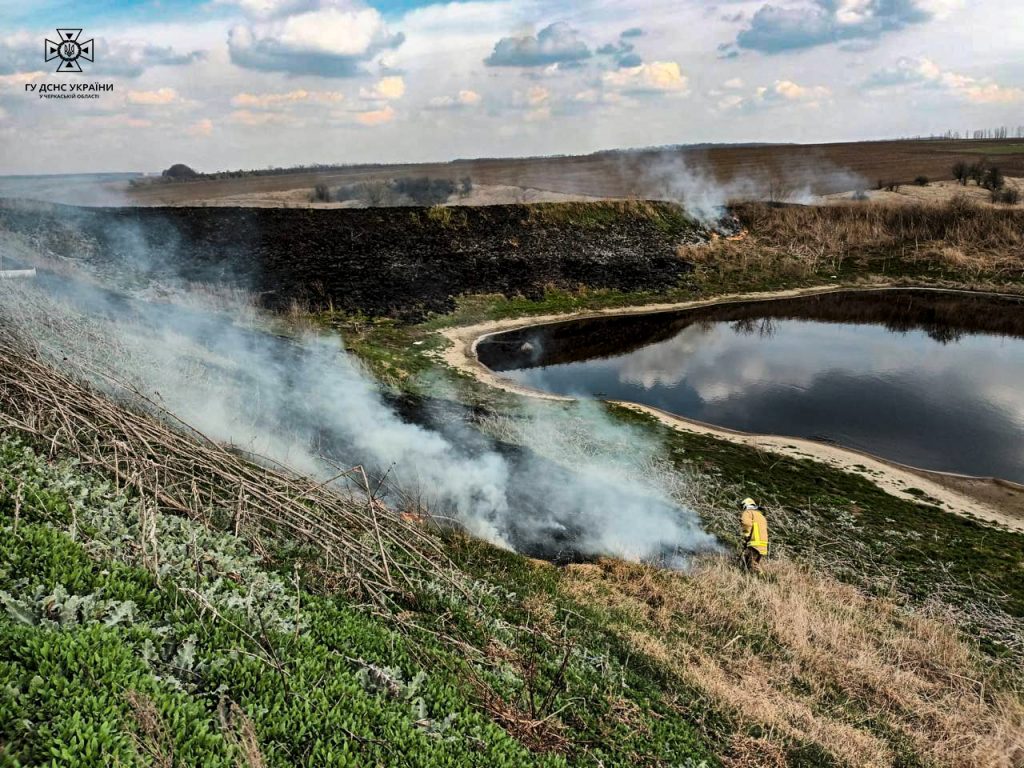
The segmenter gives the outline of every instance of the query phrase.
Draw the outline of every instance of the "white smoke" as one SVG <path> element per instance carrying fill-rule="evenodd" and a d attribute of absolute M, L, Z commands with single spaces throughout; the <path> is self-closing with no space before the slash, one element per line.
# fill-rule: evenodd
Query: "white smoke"
<path fill-rule="evenodd" d="M 212 439 L 231 444 L 324 480 L 337 474 L 339 461 L 365 464 L 377 478 L 386 477 L 396 505 L 412 499 L 438 516 L 453 518 L 473 534 L 504 547 L 556 553 L 559 538 L 575 552 L 678 562 L 685 554 L 714 546 L 714 539 L 702 531 L 695 512 L 676 503 L 667 491 L 613 460 L 609 451 L 572 460 L 570 469 L 529 453 L 510 457 L 469 429 L 433 429 L 401 419 L 379 393 L 377 384 L 345 350 L 337 336 L 308 335 L 287 339 L 267 332 L 264 321 L 247 308 L 231 313 L 201 309 L 205 295 L 191 295 L 188 306 L 132 301 L 80 283 L 44 277 L 36 287 L 10 286 L 2 288 L 0 314 L 50 349 L 52 359 L 121 380 Z M 529 420 L 530 446 L 559 445 L 558 431 L 536 415 Z M 621 432 L 617 438 L 625 455 L 637 455 L 637 436 Z M 612 433 L 615 426 L 592 415 L 582 420 L 599 430 Z"/>
<path fill-rule="evenodd" d="M 634 188 L 646 197 L 677 202 L 695 219 L 704 225 L 713 228 L 727 216 L 729 204 L 750 201 L 765 201 L 783 203 L 812 204 L 822 194 L 867 189 L 867 182 L 861 175 L 836 165 L 825 158 L 810 153 L 798 160 L 786 161 L 777 158 L 724 179 L 716 174 L 710 161 L 678 151 L 665 151 L 644 158 L 639 167 L 631 166 L 621 172 L 632 174 Z"/>

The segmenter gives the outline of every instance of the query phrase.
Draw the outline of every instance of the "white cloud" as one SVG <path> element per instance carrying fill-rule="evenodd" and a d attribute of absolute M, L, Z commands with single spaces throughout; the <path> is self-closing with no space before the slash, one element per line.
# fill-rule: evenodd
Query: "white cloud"
<path fill-rule="evenodd" d="M 231 61 L 241 67 L 258 70 L 283 72 L 294 75 L 317 75 L 327 77 L 350 77 L 364 72 L 364 65 L 380 52 L 400 45 L 405 37 L 400 33 L 391 33 L 377 9 L 363 5 L 349 4 L 344 6 L 327 5 L 263 22 L 233 27 L 229 32 L 228 44 Z"/>
<path fill-rule="evenodd" d="M 549 89 L 541 86 L 535 86 L 530 88 L 527 94 L 527 102 L 532 106 L 538 106 L 543 104 L 549 100 L 551 96 L 551 93 Z"/>
<path fill-rule="evenodd" d="M 1001 104 L 1016 103 L 1024 100 L 1024 89 L 1013 87 L 1006 87 L 993 83 L 979 84 L 975 83 L 959 89 L 968 101 L 980 104 Z"/>
<path fill-rule="evenodd" d="M 372 110 L 355 113 L 355 119 L 361 124 L 367 126 L 376 126 L 390 122 L 396 117 L 396 112 L 389 104 L 378 110 Z"/>
<path fill-rule="evenodd" d="M 689 80 L 681 71 L 678 63 L 671 61 L 655 61 L 634 67 L 624 68 L 604 73 L 602 81 L 606 87 L 626 93 L 673 93 L 684 94 L 688 93 Z"/>
<path fill-rule="evenodd" d="M 292 118 L 284 112 L 276 111 L 259 111 L 255 112 L 247 109 L 238 109 L 229 114 L 228 119 L 233 123 L 248 127 L 257 127 L 269 125 L 281 125 L 292 122 Z"/>
<path fill-rule="evenodd" d="M 149 106 L 158 106 L 183 101 L 175 89 L 166 87 L 151 91 L 129 91 L 126 96 L 126 100 L 131 104 Z"/>
<path fill-rule="evenodd" d="M 249 94 L 245 92 L 237 94 L 231 101 L 232 106 L 248 109 L 259 109 L 278 108 L 285 105 L 304 103 L 335 104 L 344 100 L 344 94 L 338 91 L 310 91 L 302 89 L 298 89 L 289 92 L 277 93 Z"/>
<path fill-rule="evenodd" d="M 137 78 L 149 69 L 155 67 L 175 67 L 202 61 L 207 53 L 197 50 L 181 52 L 169 46 L 131 39 L 96 37 L 95 42 L 95 61 L 86 63 L 90 75 Z M 22 30 L 0 39 L 0 75 L 38 70 L 42 62 L 42 38 Z"/>
<path fill-rule="evenodd" d="M 309 0 L 215 0 L 216 5 L 227 5 L 239 7 L 246 15 L 259 19 L 267 19 L 314 8 L 318 4 Z"/>
<path fill-rule="evenodd" d="M 749 24 L 737 36 L 735 46 L 772 54 L 838 43 L 876 41 L 883 35 L 927 22 L 944 15 L 959 3 L 954 0 L 814 0 L 800 6 L 766 3 L 751 16 Z"/>
<path fill-rule="evenodd" d="M 18 72 L 8 75 L 0 75 L 0 88 L 22 89 L 24 85 L 46 77 L 47 73 L 40 71 L 33 71 L 29 72 Z"/>
<path fill-rule="evenodd" d="M 495 45 L 493 50 L 484 63 L 489 66 L 500 67 L 539 67 L 557 64 L 576 64 L 591 57 L 592 53 L 587 45 L 581 38 L 577 30 L 562 22 L 549 24 L 537 34 L 502 38 Z"/>
<path fill-rule="evenodd" d="M 831 97 L 831 92 L 829 88 L 822 86 L 802 86 L 790 80 L 777 80 L 769 91 L 788 101 L 817 102 Z"/>
<path fill-rule="evenodd" d="M 360 97 L 365 100 L 392 100 L 399 99 L 405 94 L 406 86 L 403 77 L 399 76 L 389 76 L 381 79 L 371 88 L 360 88 Z"/>
<path fill-rule="evenodd" d="M 205 118 L 197 121 L 186 128 L 186 132 L 189 136 L 198 137 L 207 137 L 212 135 L 214 124 L 210 119 Z"/>
<path fill-rule="evenodd" d="M 868 91 L 915 88 L 935 89 L 952 94 L 966 101 L 979 104 L 1008 104 L 1024 100 L 1024 89 L 1014 86 L 1004 86 L 987 79 L 979 79 L 943 69 L 930 58 L 901 57 L 894 66 L 875 71 L 864 84 Z"/>
<path fill-rule="evenodd" d="M 717 103 L 718 108 L 723 110 L 742 109 L 752 110 L 758 108 L 775 107 L 789 104 L 817 108 L 832 98 L 832 91 L 824 86 L 803 86 L 791 80 L 777 80 L 770 86 L 758 86 L 749 96 L 733 93 L 723 95 L 714 93 L 721 96 Z"/>
<path fill-rule="evenodd" d="M 478 106 L 482 101 L 482 97 L 478 92 L 468 89 L 463 89 L 453 96 L 442 96 L 431 98 L 428 103 L 427 108 L 436 110 L 453 109 L 464 109 Z"/>

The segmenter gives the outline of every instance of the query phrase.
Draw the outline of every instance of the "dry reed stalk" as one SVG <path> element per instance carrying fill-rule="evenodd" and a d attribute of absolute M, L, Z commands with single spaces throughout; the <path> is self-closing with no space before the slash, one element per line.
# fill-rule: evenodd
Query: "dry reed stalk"
<path fill-rule="evenodd" d="M 427 577 L 457 586 L 456 576 L 435 535 L 423 526 L 403 520 L 401 516 L 373 497 L 365 472 L 359 467 L 346 471 L 361 478 L 361 489 L 341 491 L 276 465 L 257 463 L 211 440 L 119 381 L 106 377 L 112 391 L 111 397 L 56 369 L 6 327 L 0 326 L 0 424 L 47 442 L 51 451 L 76 455 L 84 465 L 100 468 L 121 487 L 131 488 L 157 509 L 208 522 L 213 509 L 234 517 L 236 532 L 249 538 L 285 535 L 314 550 L 337 571 L 348 574 L 348 588 L 379 603 L 400 589 L 414 589 Z M 148 525 L 146 534 L 155 538 L 155 525 Z"/>

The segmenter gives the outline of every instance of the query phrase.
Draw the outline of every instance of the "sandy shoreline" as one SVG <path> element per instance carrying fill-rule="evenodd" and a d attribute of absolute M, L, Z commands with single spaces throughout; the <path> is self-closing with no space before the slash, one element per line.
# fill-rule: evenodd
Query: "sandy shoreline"
<path fill-rule="evenodd" d="M 1024 532 L 1024 487 L 1002 481 L 928 471 L 905 466 L 847 448 L 807 439 L 772 435 L 760 435 L 728 430 L 681 417 L 652 407 L 630 402 L 610 401 L 618 405 L 651 415 L 667 426 L 681 431 L 702 434 L 787 457 L 817 461 L 839 470 L 863 476 L 891 495 L 920 504 L 933 504 L 953 513 Z M 441 355 L 447 364 L 491 386 L 521 395 L 557 401 L 569 401 L 573 398 L 542 392 L 511 382 L 485 367 L 477 358 L 475 348 L 481 339 L 498 332 L 573 319 L 611 315 L 642 314 L 701 307 L 730 302 L 804 296 L 846 290 L 865 290 L 903 287 L 881 283 L 864 286 L 824 286 L 766 293 L 724 295 L 713 299 L 507 319 L 444 329 L 440 332 L 452 343 Z"/>

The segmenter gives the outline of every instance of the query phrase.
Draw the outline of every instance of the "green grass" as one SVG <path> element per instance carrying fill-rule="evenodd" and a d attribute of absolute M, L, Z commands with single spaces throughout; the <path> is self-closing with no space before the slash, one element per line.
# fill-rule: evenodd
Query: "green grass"
<path fill-rule="evenodd" d="M 957 143 L 951 146 L 951 150 L 961 153 L 977 154 L 995 156 L 1024 154 L 1024 143 L 1016 144 L 1006 144 L 983 146 L 985 145 L 975 146 Z"/>
<path fill-rule="evenodd" d="M 1024 628 L 1024 536 L 890 495 L 860 475 L 845 473 L 813 461 L 784 458 L 710 437 L 680 433 L 663 427 L 651 418 L 626 409 L 611 408 L 609 412 L 618 422 L 637 426 L 660 441 L 680 469 L 709 476 L 733 489 L 737 499 L 749 494 L 773 500 L 790 514 L 805 520 L 807 534 L 785 545 L 796 558 L 818 559 L 822 547 L 835 556 L 835 575 L 871 591 L 897 591 L 915 603 L 926 603 L 940 593 L 943 599 L 961 606 L 979 606 L 975 627 L 987 651 L 997 657 L 1006 655 L 1006 634 Z M 522 399 L 456 374 L 420 349 L 438 349 L 441 337 L 433 329 L 476 319 L 542 313 L 579 304 L 592 308 L 597 305 L 591 294 L 569 295 L 552 292 L 540 303 L 483 296 L 465 299 L 454 314 L 416 327 L 391 324 L 365 326 L 353 348 L 378 375 L 396 367 L 412 373 L 401 377 L 403 388 L 416 394 L 457 398 L 461 403 L 514 413 Z M 998 628 L 999 616 L 1011 616 L 1011 628 Z M 601 297 L 595 301 L 633 301 L 634 297 Z"/>
<path fill-rule="evenodd" d="M 590 311 L 666 301 L 684 301 L 693 296 L 685 289 L 661 293 L 641 292 L 624 292 L 611 289 L 584 289 L 573 291 L 551 288 L 546 290 L 542 299 L 532 300 L 521 296 L 507 297 L 498 294 L 463 296 L 456 300 L 456 309 L 450 314 L 433 316 L 420 326 L 423 330 L 435 330 L 447 327 L 520 317 L 526 317 L 547 314 L 564 314 L 583 311 Z"/>
<path fill-rule="evenodd" d="M 242 765 L 246 749 L 258 748 L 266 765 L 453 766 L 667 765 L 671 759 L 714 762 L 705 736 L 666 699 L 663 675 L 629 654 L 612 634 L 587 620 L 585 608 L 553 602 L 558 571 L 456 536 L 450 550 L 472 580 L 468 596 L 442 586 L 408 597 L 393 615 L 379 614 L 321 591 L 315 579 L 292 580 L 297 564 L 276 548 L 276 562 L 260 562 L 239 539 L 175 517 L 159 517 L 156 554 L 143 543 L 139 504 L 70 461 L 47 463 L 19 440 L 2 434 L 0 446 L 0 690 L 0 765 L 149 765 L 171 757 L 183 765 Z M 639 719 L 626 721 L 616 715 L 618 701 L 628 701 Z M 544 624 L 539 625 L 532 604 L 544 605 Z"/>
<path fill-rule="evenodd" d="M 818 462 L 781 457 L 710 437 L 671 430 L 645 415 L 625 408 L 612 408 L 618 419 L 626 423 L 643 424 L 661 439 L 678 467 L 712 474 L 741 494 L 768 500 L 804 523 L 802 537 L 784 541 L 785 549 L 797 559 L 816 560 L 817 550 L 825 547 L 835 563 L 834 574 L 867 590 L 889 593 L 892 588 L 920 604 L 939 597 L 953 605 L 989 605 L 1017 621 L 1011 632 L 1019 631 L 1024 622 L 1024 535 L 990 526 L 929 506 L 924 506 L 889 495 L 862 476 L 836 470 Z M 997 657 L 1006 654 L 1005 637 L 996 627 L 976 626 L 985 649 Z"/>

